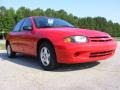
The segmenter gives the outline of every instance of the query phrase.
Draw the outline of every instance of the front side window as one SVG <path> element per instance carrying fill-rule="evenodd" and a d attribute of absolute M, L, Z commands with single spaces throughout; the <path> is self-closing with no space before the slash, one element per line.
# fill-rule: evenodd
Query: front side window
<path fill-rule="evenodd" d="M 25 20 L 23 24 L 22 27 L 23 30 L 23 27 L 32 27 L 32 23 L 30 18 L 28 18 L 26 19 Z"/>
<path fill-rule="evenodd" d="M 21 27 L 24 21 L 24 19 L 22 20 L 16 24 L 16 25 L 13 30 L 13 32 L 19 32 L 21 29 Z"/>
<path fill-rule="evenodd" d="M 69 27 L 73 28 L 74 26 L 71 24 L 61 19 L 56 18 L 42 17 L 35 17 L 34 20 L 35 23 L 37 28 L 41 28 L 52 27 Z"/>

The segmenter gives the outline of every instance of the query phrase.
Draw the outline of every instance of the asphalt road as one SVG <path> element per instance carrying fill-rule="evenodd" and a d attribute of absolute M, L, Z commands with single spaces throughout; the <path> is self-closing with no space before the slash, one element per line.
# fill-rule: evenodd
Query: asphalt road
<path fill-rule="evenodd" d="M 54 71 L 45 71 L 41 69 L 39 65 L 37 59 L 36 61 L 34 57 L 25 56 L 23 55 L 17 55 L 17 57 L 13 59 L 10 59 L 6 57 L 6 52 L 4 51 L 0 51 L 0 90 L 120 90 L 120 42 L 118 42 L 118 47 L 116 52 L 114 56 L 111 58 L 105 61 L 101 61 L 92 63 L 81 64 L 73 65 L 61 65 L 60 68 Z"/>

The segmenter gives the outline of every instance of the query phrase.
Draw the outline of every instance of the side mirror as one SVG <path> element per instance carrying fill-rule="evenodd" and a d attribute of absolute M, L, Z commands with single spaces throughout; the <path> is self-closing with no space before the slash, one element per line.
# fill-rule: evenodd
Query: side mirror
<path fill-rule="evenodd" d="M 32 26 L 25 26 L 24 25 L 23 30 L 31 31 L 32 30 Z"/>

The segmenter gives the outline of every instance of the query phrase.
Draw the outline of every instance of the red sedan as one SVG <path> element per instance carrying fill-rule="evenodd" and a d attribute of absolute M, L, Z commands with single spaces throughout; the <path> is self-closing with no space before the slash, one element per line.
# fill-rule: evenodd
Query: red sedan
<path fill-rule="evenodd" d="M 6 40 L 6 44 L 7 54 L 9 58 L 15 57 L 16 53 L 21 53 L 29 55 L 36 56 L 40 62 L 41 67 L 46 70 L 51 70 L 55 69 L 59 62 L 60 63 L 71 64 L 88 62 L 92 62 L 106 59 L 110 57 L 114 54 L 116 47 L 116 43 L 114 39 L 108 34 L 107 33 L 93 30 L 91 30 L 76 28 L 74 26 L 67 22 L 63 20 L 57 18 L 45 17 L 35 16 L 37 17 L 31 17 L 25 18 L 18 22 L 16 26 L 14 28 L 7 36 Z"/>

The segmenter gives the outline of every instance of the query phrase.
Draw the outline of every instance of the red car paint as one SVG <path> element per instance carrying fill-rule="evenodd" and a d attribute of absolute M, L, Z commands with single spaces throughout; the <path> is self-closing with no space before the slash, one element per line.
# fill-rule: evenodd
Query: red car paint
<path fill-rule="evenodd" d="M 44 38 L 50 41 L 54 47 L 58 63 L 63 63 L 70 64 L 77 63 L 90 62 L 94 61 L 103 60 L 108 58 L 112 56 L 114 53 L 116 49 L 116 41 L 106 33 L 98 31 L 85 29 L 75 28 L 64 27 L 62 28 L 37 28 L 35 24 L 33 18 L 35 17 L 28 17 L 31 19 L 33 27 L 33 30 L 31 31 L 26 31 L 24 30 L 20 32 L 10 32 L 7 36 L 7 41 L 9 41 L 14 52 L 18 52 L 34 56 L 37 56 L 37 45 L 39 41 L 40 40 Z M 86 43 L 65 43 L 64 40 L 66 37 L 73 36 L 77 36 L 79 35 L 85 36 L 88 38 L 88 42 Z"/>

